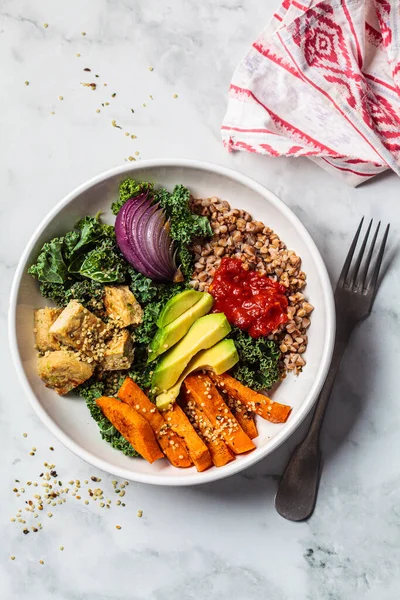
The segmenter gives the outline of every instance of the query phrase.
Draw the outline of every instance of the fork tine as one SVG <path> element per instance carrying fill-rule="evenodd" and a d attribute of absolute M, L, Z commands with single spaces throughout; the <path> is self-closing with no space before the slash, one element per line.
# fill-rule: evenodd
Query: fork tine
<path fill-rule="evenodd" d="M 373 219 L 371 219 L 363 240 L 362 244 L 357 256 L 355 264 L 352 270 L 351 269 L 349 285 L 351 289 L 355 284 L 364 253 L 373 222 Z"/>
<path fill-rule="evenodd" d="M 354 253 L 362 226 L 363 225 L 364 217 L 361 220 L 353 240 L 348 253 L 337 284 L 338 287 L 342 287 L 344 284 L 349 271 L 349 270 Z"/>
<path fill-rule="evenodd" d="M 379 272 L 382 261 L 390 227 L 390 224 L 388 224 L 385 231 L 381 244 L 378 255 L 375 265 L 373 274 L 370 282 L 367 289 L 368 291 L 372 291 L 373 294 L 375 294 Z"/>
<path fill-rule="evenodd" d="M 374 234 L 371 245 L 369 249 L 368 254 L 361 271 L 358 279 L 357 286 L 358 289 L 362 290 L 366 288 L 366 284 L 367 276 L 371 261 L 375 245 L 380 228 L 381 224 L 381 221 L 379 221 Z"/>

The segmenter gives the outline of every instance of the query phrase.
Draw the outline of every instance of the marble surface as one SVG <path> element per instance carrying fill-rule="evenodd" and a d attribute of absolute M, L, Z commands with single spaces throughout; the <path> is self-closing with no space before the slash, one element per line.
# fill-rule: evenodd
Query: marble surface
<path fill-rule="evenodd" d="M 1 487 L 0 597 L 4 600 L 124 600 L 231 600 L 359 600 L 393 600 L 399 598 L 400 576 L 400 435 L 400 415 L 397 378 L 400 350 L 398 327 L 399 260 L 396 254 L 400 220 L 397 177 L 388 174 L 355 191 L 306 160 L 291 160 L 227 154 L 220 143 L 219 127 L 224 113 L 230 75 L 247 47 L 279 3 L 275 0 L 204 0 L 200 2 L 177 0 L 68 0 L 0 0 L 0 57 L 1 221 L 0 266 L 1 372 L 0 409 Z M 9 289 L 18 258 L 34 228 L 57 201 L 82 181 L 128 158 L 181 157 L 204 159 L 230 166 L 266 184 L 292 208 L 312 234 L 335 282 L 354 229 L 362 214 L 392 223 L 388 269 L 370 318 L 355 332 L 340 371 L 323 434 L 324 468 L 318 504 L 313 518 L 300 525 L 285 521 L 274 511 L 273 500 L 279 475 L 297 439 L 292 439 L 265 462 L 228 480 L 192 489 L 160 489 L 131 483 L 126 489 L 125 507 L 115 505 L 110 476 L 96 472 L 55 441 L 32 411 L 13 370 L 6 340 L 6 320 Z M 44 529 L 24 535 L 21 523 L 9 521 L 35 491 L 24 482 L 37 480 L 45 461 L 53 461 L 63 482 L 97 476 L 114 505 L 108 510 L 91 501 L 89 505 L 71 496 L 47 518 L 48 507 L 39 515 Z M 128 138 L 110 123 L 114 120 L 138 139 Z M 26 493 L 16 497 L 13 486 L 25 486 Z M 81 82 L 96 82 L 97 90 L 81 86 Z"/>

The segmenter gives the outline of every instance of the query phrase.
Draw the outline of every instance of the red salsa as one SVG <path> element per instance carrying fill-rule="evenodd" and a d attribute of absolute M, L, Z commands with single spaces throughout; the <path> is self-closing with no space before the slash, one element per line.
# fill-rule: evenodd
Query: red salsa
<path fill-rule="evenodd" d="M 246 331 L 254 338 L 268 335 L 288 320 L 287 312 L 288 300 L 285 294 L 286 288 L 272 279 L 255 271 L 244 270 L 241 260 L 233 258 L 223 258 L 219 267 L 215 274 L 210 290 L 215 300 L 213 312 L 224 312 L 229 322 Z"/>

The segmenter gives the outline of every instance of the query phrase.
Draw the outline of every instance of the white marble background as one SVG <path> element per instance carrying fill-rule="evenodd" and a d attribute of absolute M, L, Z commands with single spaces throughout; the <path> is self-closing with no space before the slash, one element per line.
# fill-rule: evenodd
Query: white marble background
<path fill-rule="evenodd" d="M 399 333 L 399 260 L 395 255 L 400 223 L 398 178 L 389 174 L 358 190 L 350 189 L 306 160 L 269 159 L 247 155 L 227 155 L 220 142 L 219 127 L 225 110 L 227 89 L 232 71 L 249 44 L 278 5 L 278 1 L 236 0 L 67 0 L 0 0 L 0 166 L 1 196 L 0 273 L 1 363 L 0 414 L 0 597 L 4 600 L 232 600 L 394 600 L 399 597 L 400 579 L 400 404 L 397 381 L 400 352 Z M 24 536 L 20 524 L 9 521 L 27 496 L 15 497 L 14 480 L 36 480 L 46 459 L 56 463 L 61 480 L 102 476 L 101 486 L 110 491 L 112 477 L 97 472 L 61 447 L 43 427 L 28 404 L 14 372 L 7 347 L 6 319 L 9 288 L 18 258 L 34 228 L 54 204 L 79 183 L 139 152 L 141 158 L 182 157 L 205 159 L 233 167 L 266 184 L 290 206 L 312 233 L 335 282 L 355 226 L 362 214 L 393 223 L 390 248 L 393 261 L 381 287 L 372 316 L 354 335 L 340 372 L 323 436 L 325 464 L 317 509 L 310 522 L 297 524 L 284 521 L 272 507 L 277 481 L 295 439 L 256 467 L 225 481 L 192 489 L 160 489 L 132 483 L 127 489 L 126 506 L 108 510 L 71 498 L 49 518 L 42 517 L 44 529 Z M 138 137 L 133 140 L 111 126 L 112 119 Z M 80 85 L 85 80 L 99 83 L 96 92 Z M 32 446 L 38 447 L 35 457 L 28 454 Z M 142 520 L 136 516 L 138 508 L 144 511 Z"/>

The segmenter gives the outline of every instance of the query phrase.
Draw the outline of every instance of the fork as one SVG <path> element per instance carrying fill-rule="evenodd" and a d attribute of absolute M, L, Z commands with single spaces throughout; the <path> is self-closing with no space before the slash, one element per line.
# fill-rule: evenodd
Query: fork
<path fill-rule="evenodd" d="M 378 223 L 365 259 L 364 256 L 372 227 L 373 219 L 369 224 L 360 248 L 354 262 L 353 258 L 364 220 L 363 216 L 356 232 L 339 278 L 335 292 L 336 318 L 337 324 L 336 337 L 330 369 L 317 401 L 316 407 L 308 433 L 292 455 L 282 476 L 275 499 L 275 507 L 280 515 L 292 521 L 301 521 L 311 516 L 315 507 L 321 471 L 320 433 L 325 414 L 341 360 L 355 326 L 370 315 L 378 286 L 378 278 L 390 227 L 387 225 L 372 269 L 374 251 L 381 223 Z"/>

